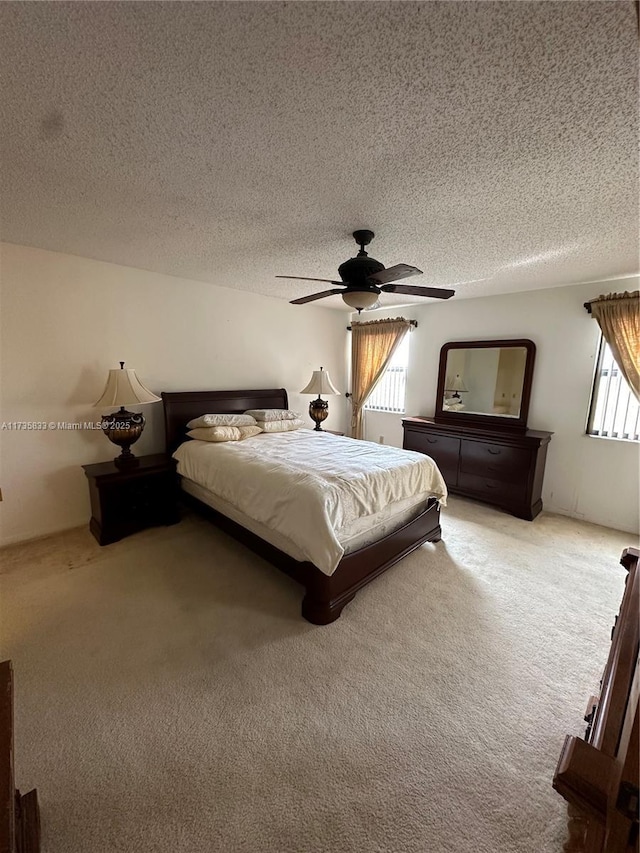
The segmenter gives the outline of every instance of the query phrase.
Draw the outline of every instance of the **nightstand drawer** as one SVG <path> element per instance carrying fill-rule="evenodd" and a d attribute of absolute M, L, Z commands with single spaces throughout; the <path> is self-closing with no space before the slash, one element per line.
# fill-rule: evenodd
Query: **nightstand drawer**
<path fill-rule="evenodd" d="M 171 472 L 163 472 L 127 481 L 120 484 L 106 484 L 103 488 L 103 519 L 106 523 L 125 524 L 132 521 L 136 527 L 145 527 L 158 522 L 167 511 L 172 512 L 175 505 L 175 475 Z"/>
<path fill-rule="evenodd" d="M 531 454 L 528 450 L 490 443 L 467 440 L 463 440 L 460 458 L 460 472 L 486 478 L 512 483 L 521 482 L 531 464 Z"/>

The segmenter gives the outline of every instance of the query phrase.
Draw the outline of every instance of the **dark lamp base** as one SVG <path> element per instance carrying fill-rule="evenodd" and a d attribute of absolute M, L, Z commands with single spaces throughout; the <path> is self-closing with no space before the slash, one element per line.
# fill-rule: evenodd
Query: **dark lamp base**
<path fill-rule="evenodd" d="M 102 417 L 102 428 L 104 433 L 113 443 L 122 448 L 121 454 L 113 460 L 118 468 L 127 469 L 138 466 L 138 460 L 130 450 L 130 446 L 140 438 L 145 425 L 145 417 L 140 413 L 129 412 L 123 407 L 117 412 Z"/>
<path fill-rule="evenodd" d="M 311 401 L 309 405 L 309 414 L 312 420 L 316 421 L 315 431 L 322 431 L 321 423 L 328 417 L 328 401 L 323 400 L 319 397 L 316 399 Z"/>

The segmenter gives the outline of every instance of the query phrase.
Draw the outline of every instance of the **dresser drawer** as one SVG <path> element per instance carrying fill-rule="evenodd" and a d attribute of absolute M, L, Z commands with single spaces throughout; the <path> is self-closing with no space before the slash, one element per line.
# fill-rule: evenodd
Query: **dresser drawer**
<path fill-rule="evenodd" d="M 483 442 L 463 440 L 461 449 L 460 462 L 460 473 L 475 475 L 481 478 L 487 478 L 508 483 L 520 483 L 525 478 L 531 463 L 531 453 L 526 449 L 511 447 L 489 442 Z"/>
<path fill-rule="evenodd" d="M 521 483 L 502 480 L 479 475 L 473 475 L 460 471 L 458 477 L 458 488 L 466 494 L 472 495 L 486 501 L 501 504 L 521 503 L 525 495 L 525 486 Z"/>
<path fill-rule="evenodd" d="M 444 436 L 405 430 L 403 448 L 421 452 L 433 458 L 448 485 L 454 485 L 457 479 L 458 463 L 460 451 L 460 439 L 454 437 Z"/>

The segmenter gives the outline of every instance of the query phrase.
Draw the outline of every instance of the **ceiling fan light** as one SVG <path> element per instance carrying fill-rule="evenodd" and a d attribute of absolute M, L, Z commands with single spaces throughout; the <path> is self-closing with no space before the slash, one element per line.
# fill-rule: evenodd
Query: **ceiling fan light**
<path fill-rule="evenodd" d="M 379 300 L 379 294 L 371 291 L 362 291 L 360 292 L 354 291 L 342 293 L 342 300 L 350 307 L 359 311 L 372 307 Z"/>

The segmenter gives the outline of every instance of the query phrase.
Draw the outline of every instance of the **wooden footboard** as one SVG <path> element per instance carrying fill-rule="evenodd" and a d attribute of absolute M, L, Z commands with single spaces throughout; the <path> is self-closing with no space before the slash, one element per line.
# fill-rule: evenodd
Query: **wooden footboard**
<path fill-rule="evenodd" d="M 335 572 L 329 577 L 310 564 L 303 564 L 311 567 L 305 582 L 306 592 L 302 604 L 302 616 L 314 624 L 327 624 L 338 618 L 344 606 L 353 599 L 357 591 L 425 542 L 440 540 L 439 505 L 436 499 L 431 498 L 423 512 L 413 520 L 380 540 L 343 557 Z"/>
<path fill-rule="evenodd" d="M 305 587 L 305 593 L 302 603 L 302 615 L 307 621 L 319 625 L 325 625 L 337 620 L 345 606 L 354 598 L 357 591 L 427 541 L 438 542 L 441 536 L 439 504 L 436 498 L 429 499 L 423 512 L 414 519 L 380 540 L 345 556 L 331 576 L 327 576 L 311 563 L 297 561 L 282 551 L 186 492 L 182 492 L 183 501 L 229 534 Z"/>

